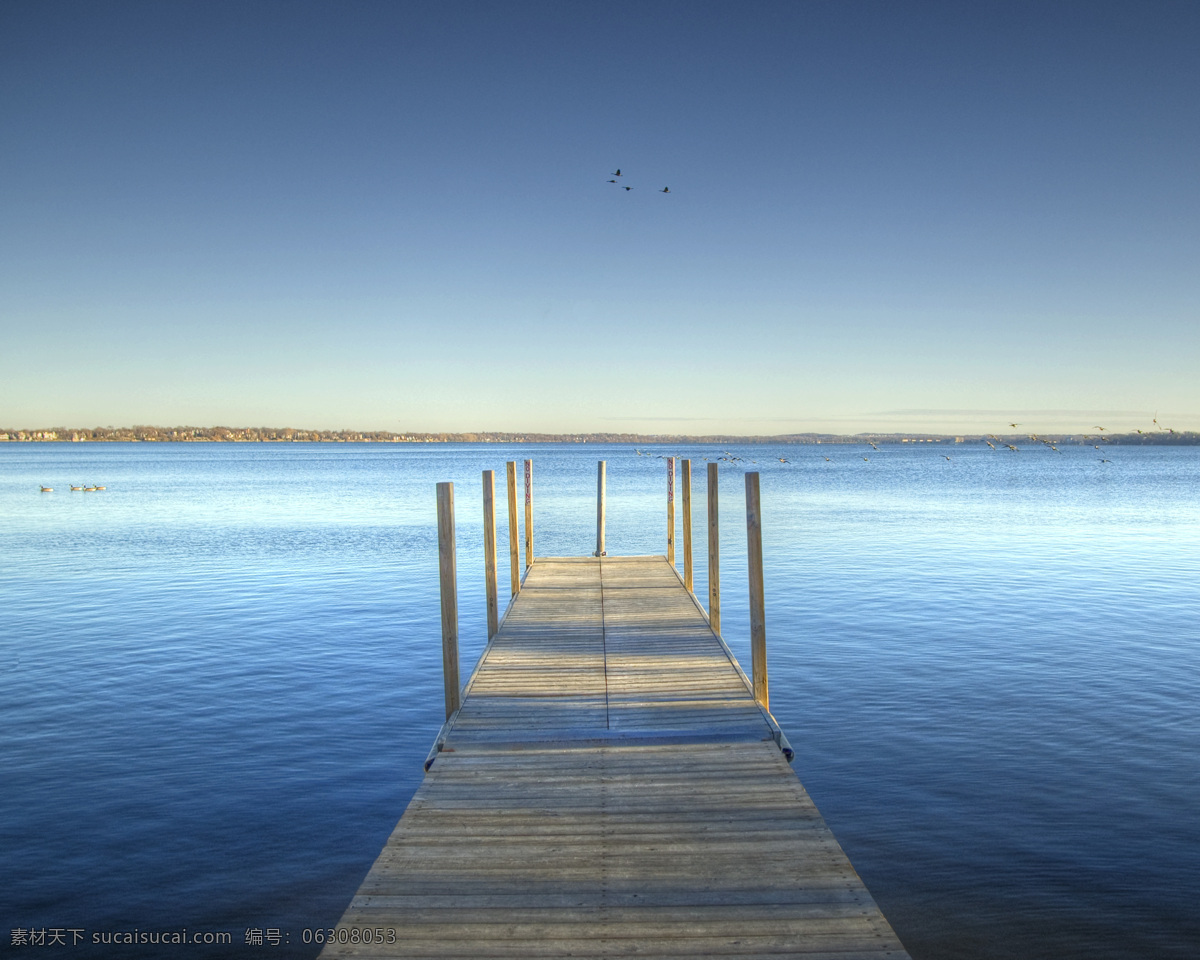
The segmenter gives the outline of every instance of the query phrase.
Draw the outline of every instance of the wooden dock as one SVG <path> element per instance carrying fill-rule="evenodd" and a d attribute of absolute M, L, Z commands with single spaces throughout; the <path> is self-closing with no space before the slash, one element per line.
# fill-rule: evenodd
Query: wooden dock
<path fill-rule="evenodd" d="M 493 958 L 708 957 L 902 958 L 908 956 L 787 762 L 790 747 L 767 710 L 755 701 L 752 685 L 666 557 L 537 558 L 482 657 L 430 757 L 427 775 L 320 956 Z"/>

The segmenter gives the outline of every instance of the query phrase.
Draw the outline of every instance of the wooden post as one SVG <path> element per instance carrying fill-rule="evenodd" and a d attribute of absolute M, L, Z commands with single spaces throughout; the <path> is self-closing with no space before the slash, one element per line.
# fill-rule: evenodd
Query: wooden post
<path fill-rule="evenodd" d="M 674 501 L 675 491 L 675 457 L 667 457 L 668 478 L 667 491 L 667 525 L 668 529 L 667 540 L 667 558 L 670 565 L 675 566 L 675 505 Z"/>
<path fill-rule="evenodd" d="M 509 461 L 506 465 L 507 494 L 509 529 L 509 538 L 511 569 L 511 594 L 514 598 L 519 593 L 521 584 L 520 565 L 520 552 L 517 505 L 516 461 Z"/>
<path fill-rule="evenodd" d="M 532 463 L 531 459 L 525 459 L 524 464 L 525 521 L 525 542 L 526 568 L 531 567 L 534 561 L 533 521 L 532 492 Z"/>
<path fill-rule="evenodd" d="M 709 603 L 709 622 L 715 633 L 720 634 L 719 546 L 718 525 L 718 464 L 709 462 L 707 475 L 708 543 L 708 581 Z"/>
<path fill-rule="evenodd" d="M 497 565 L 495 510 L 495 493 L 494 470 L 485 470 L 482 474 L 484 526 L 484 549 L 486 596 L 487 636 L 489 641 L 498 630 L 499 621 L 498 602 Z"/>
<path fill-rule="evenodd" d="M 768 682 L 765 631 L 765 613 L 759 480 L 759 472 L 747 472 L 745 478 L 747 533 L 747 555 L 749 575 L 749 601 L 753 689 L 755 698 L 765 709 L 769 709 Z"/>
<path fill-rule="evenodd" d="M 446 715 L 447 719 L 460 707 L 459 667 L 458 662 L 458 616 L 457 609 L 454 511 L 453 484 L 449 482 L 437 483 L 437 505 L 444 678 Z"/>
<path fill-rule="evenodd" d="M 690 459 L 685 459 L 681 461 L 682 499 L 682 516 L 684 543 L 684 586 L 690 593 L 693 589 L 693 571 L 691 515 L 691 464 Z"/>
<path fill-rule="evenodd" d="M 596 549 L 595 556 L 602 557 L 606 555 L 605 544 L 605 499 L 606 461 L 598 461 L 597 488 Z"/>

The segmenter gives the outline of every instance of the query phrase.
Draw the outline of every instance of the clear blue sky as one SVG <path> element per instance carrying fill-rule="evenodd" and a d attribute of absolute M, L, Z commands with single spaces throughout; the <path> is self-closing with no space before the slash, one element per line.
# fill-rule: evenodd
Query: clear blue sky
<path fill-rule="evenodd" d="M 1148 427 L 1151 415 L 1175 429 L 1200 429 L 1200 3 L 1193 2 L 600 2 L 133 2 L 0 1 L 0 426 L 246 424 L 369 429 L 787 433 L 806 430 L 997 431 L 1013 419 L 1040 431 Z M 605 182 L 619 166 L 630 192 Z"/>

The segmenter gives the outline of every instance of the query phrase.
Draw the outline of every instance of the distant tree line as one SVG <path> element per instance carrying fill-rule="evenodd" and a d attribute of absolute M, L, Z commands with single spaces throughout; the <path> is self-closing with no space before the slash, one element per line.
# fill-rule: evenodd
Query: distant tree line
<path fill-rule="evenodd" d="M 1026 434 L 1005 436 L 987 435 L 885 434 L 870 433 L 847 435 L 809 433 L 765 436 L 599 433 L 559 434 L 486 431 L 459 433 L 438 432 L 338 431 L 267 427 L 165 427 L 137 425 L 130 427 L 0 429 L 0 440 L 31 442 L 285 442 L 357 443 L 370 442 L 405 443 L 435 442 L 466 443 L 597 443 L 620 444 L 715 444 L 909 443 L 985 443 L 988 437 L 1016 442 L 1035 440 L 1062 445 L 1090 445 L 1100 443 L 1126 445 L 1200 445 L 1200 432 L 1164 430 L 1118 434 L 1050 434 L 1034 437 Z"/>

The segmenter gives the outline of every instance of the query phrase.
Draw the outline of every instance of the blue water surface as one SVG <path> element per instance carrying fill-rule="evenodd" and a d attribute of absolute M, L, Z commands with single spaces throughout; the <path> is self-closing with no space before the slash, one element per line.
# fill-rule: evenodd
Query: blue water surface
<path fill-rule="evenodd" d="M 533 458 L 537 555 L 584 555 L 594 550 L 596 459 L 607 460 L 609 554 L 665 552 L 665 454 L 692 458 L 697 596 L 706 598 L 705 458 L 743 457 L 720 465 L 722 616 L 725 639 L 748 664 L 743 470 L 761 471 L 771 706 L 797 750 L 796 770 L 914 958 L 1200 957 L 1200 450 L 1194 447 L 1024 448 L 1018 453 L 965 445 L 672 447 L 400 444 L 4 444 L 0 445 L 0 907 L 6 951 L 15 930 L 60 930 L 70 946 L 35 948 L 38 955 L 158 957 L 162 946 L 88 946 L 96 934 L 137 930 L 229 933 L 231 945 L 175 947 L 179 957 L 315 957 L 305 932 L 335 925 L 423 776 L 421 764 L 443 718 L 434 483 L 456 483 L 462 662 L 472 666 L 485 642 L 480 471 L 497 471 L 502 584 L 508 550 L 504 461 Z M 70 492 L 71 484 L 104 484 L 106 491 Z"/>

